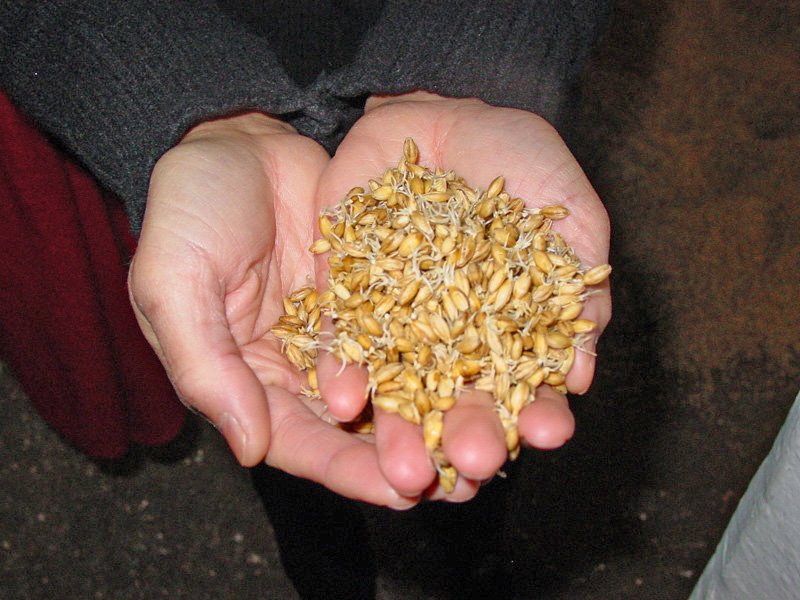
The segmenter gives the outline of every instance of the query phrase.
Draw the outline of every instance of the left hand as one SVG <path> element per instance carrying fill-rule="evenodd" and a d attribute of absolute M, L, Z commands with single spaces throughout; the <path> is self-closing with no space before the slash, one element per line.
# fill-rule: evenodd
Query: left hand
<path fill-rule="evenodd" d="M 353 126 L 322 175 L 317 192 L 318 210 L 339 201 L 354 185 L 362 185 L 398 162 L 406 136 L 414 138 L 420 150 L 420 164 L 455 171 L 474 187 L 486 188 L 494 177 L 504 174 L 508 193 L 525 199 L 529 207 L 560 203 L 570 209 L 570 217 L 555 224 L 587 267 L 607 262 L 609 246 L 609 224 L 605 209 L 576 161 L 556 131 L 540 117 L 525 111 L 493 107 L 477 100 L 446 99 L 423 92 L 394 97 L 370 98 L 364 116 Z M 465 390 L 455 407 L 445 414 L 443 441 L 444 453 L 460 474 L 455 491 L 446 496 L 435 484 L 436 474 L 425 449 L 420 428 L 395 415 L 375 411 L 375 434 L 380 466 L 389 483 L 401 494 L 415 497 L 427 490 L 430 497 L 465 500 L 476 494 L 481 482 L 493 477 L 507 459 L 503 433 L 489 394 Z M 573 435 L 575 423 L 566 398 L 547 386 L 539 387 L 535 401 L 521 412 L 518 424 L 522 443 L 538 449 L 558 448 Z M 321 355 L 318 364 L 319 387 L 332 415 L 345 421 L 356 417 L 365 405 L 366 370 L 349 365 L 338 378 L 333 375 L 341 367 L 330 355 Z M 599 336 L 611 316 L 610 296 L 607 283 L 586 303 L 582 317 L 599 323 L 594 335 Z M 593 377 L 594 357 L 580 351 L 565 383 L 571 392 L 581 393 L 587 390 Z M 318 259 L 317 283 L 324 286 L 326 266 L 324 257 Z M 596 338 L 587 346 L 593 350 Z"/>

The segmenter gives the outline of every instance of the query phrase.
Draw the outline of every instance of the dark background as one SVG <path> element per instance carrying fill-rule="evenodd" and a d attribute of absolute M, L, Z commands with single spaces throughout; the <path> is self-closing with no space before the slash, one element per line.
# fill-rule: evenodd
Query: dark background
<path fill-rule="evenodd" d="M 71 449 L 38 418 L 6 368 L 0 374 L 0 598 L 295 598 L 286 573 L 302 588 L 336 599 L 371 590 L 370 574 L 377 574 L 377 597 L 391 599 L 485 597 L 563 599 L 686 599 L 749 481 L 767 452 L 800 386 L 798 303 L 800 264 L 800 3 L 788 1 L 654 2 L 622 0 L 608 37 L 598 46 L 575 101 L 577 120 L 562 132 L 608 207 L 612 220 L 614 318 L 601 343 L 597 378 L 589 395 L 571 400 L 578 422 L 576 437 L 558 452 L 524 454 L 474 501 L 462 506 L 431 504 L 403 513 L 352 504 L 263 468 L 251 473 L 236 466 L 221 438 L 203 423 L 195 422 L 184 438 L 162 451 L 135 453 L 119 464 L 93 462 Z"/>

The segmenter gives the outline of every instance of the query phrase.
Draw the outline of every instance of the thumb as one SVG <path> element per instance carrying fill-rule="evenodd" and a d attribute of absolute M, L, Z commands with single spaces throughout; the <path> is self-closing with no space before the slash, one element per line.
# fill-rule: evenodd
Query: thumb
<path fill-rule="evenodd" d="M 145 256 L 136 253 L 129 274 L 129 291 L 133 308 L 141 329 L 161 361 L 179 397 L 186 406 L 202 414 L 222 433 L 240 465 L 252 466 L 262 461 L 266 455 L 269 443 L 269 414 L 265 392 L 256 375 L 243 359 L 227 323 L 222 295 L 212 269 L 199 267 L 191 274 L 166 273 Z"/>

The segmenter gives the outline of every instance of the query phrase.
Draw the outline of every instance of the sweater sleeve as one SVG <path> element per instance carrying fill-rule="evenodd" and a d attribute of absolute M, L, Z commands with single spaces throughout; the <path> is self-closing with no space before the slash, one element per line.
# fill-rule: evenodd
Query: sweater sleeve
<path fill-rule="evenodd" d="M 491 104 L 524 108 L 555 121 L 568 86 L 578 73 L 610 11 L 608 0 L 446 0 L 388 0 L 369 9 L 362 31 L 353 31 L 352 44 L 358 47 L 345 64 L 323 73 L 302 89 L 285 72 L 271 46 L 274 28 L 286 26 L 268 2 L 259 11 L 268 26 L 254 29 L 219 1 L 165 2 L 157 0 L 111 0 L 89 3 L 78 0 L 43 0 L 36 2 L 0 1 L 0 84 L 13 101 L 124 201 L 134 232 L 140 228 L 151 170 L 158 158 L 197 122 L 245 110 L 259 110 L 282 118 L 332 151 L 362 111 L 363 98 L 371 94 L 394 94 L 420 89 L 457 97 L 478 97 Z M 313 34 L 332 26 L 327 18 L 302 30 Z"/>
<path fill-rule="evenodd" d="M 191 3 L 138 0 L 107 0 L 103 2 L 59 1 L 19 2 L 15 0 L 0 0 L 0 84 L 13 100 L 47 132 L 74 154 L 101 182 L 124 200 L 134 231 L 140 227 L 150 174 L 157 159 L 195 123 L 217 116 L 252 109 L 279 115 L 291 114 L 301 108 L 301 91 L 285 74 L 263 37 L 256 36 L 222 13 L 213 0 L 195 0 Z"/>
<path fill-rule="evenodd" d="M 477 97 L 493 105 L 520 108 L 535 112 L 555 122 L 568 89 L 578 76 L 594 42 L 608 21 L 611 13 L 611 2 L 607 0 L 426 0 L 387 0 L 376 24 L 367 33 L 353 62 L 339 71 L 323 77 L 317 82 L 322 93 L 341 98 L 354 97 L 366 94 L 394 94 L 420 89 L 454 97 Z"/>

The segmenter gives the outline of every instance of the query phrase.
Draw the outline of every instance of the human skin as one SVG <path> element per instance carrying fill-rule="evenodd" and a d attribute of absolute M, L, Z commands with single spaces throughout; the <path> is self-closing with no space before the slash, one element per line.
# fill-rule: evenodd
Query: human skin
<path fill-rule="evenodd" d="M 446 456 L 461 472 L 455 491 L 446 495 L 436 484 L 435 472 L 424 449 L 420 429 L 394 415 L 377 414 L 375 436 L 346 433 L 331 421 L 352 419 L 364 405 L 365 372 L 353 366 L 343 370 L 323 353 L 317 367 L 322 400 L 312 401 L 299 393 L 305 378 L 281 355 L 279 342 L 267 333 L 283 311 L 282 298 L 304 284 L 325 282 L 325 262 L 309 255 L 319 210 L 341 198 L 345 192 L 397 162 L 404 137 L 412 136 L 420 147 L 421 162 L 455 170 L 473 185 L 485 187 L 495 175 L 505 174 L 509 193 L 525 198 L 531 206 L 558 203 L 569 207 L 574 215 L 557 225 L 588 266 L 607 261 L 609 226 L 602 204 L 554 129 L 529 112 L 491 107 L 476 100 L 452 100 L 420 93 L 397 97 L 372 99 L 331 160 L 321 146 L 275 118 L 253 113 L 207 122 L 195 127 L 159 161 L 153 173 L 142 231 L 129 274 L 131 301 L 143 332 L 156 351 L 181 400 L 216 425 L 243 466 L 265 462 L 294 475 L 314 480 L 345 496 L 396 508 L 411 507 L 423 497 L 461 501 L 472 498 L 482 482 L 495 474 L 506 458 L 502 429 L 487 395 L 468 391 L 446 416 L 443 440 Z M 542 449 L 560 447 L 574 432 L 574 420 L 565 397 L 543 386 L 535 402 L 520 414 L 519 427 L 525 445 Z M 566 383 L 571 392 L 585 392 L 592 379 L 594 362 L 590 354 L 580 353 Z M 588 302 L 583 315 L 599 322 L 598 335 L 611 314 L 607 287 Z"/>
<path fill-rule="evenodd" d="M 530 112 L 493 107 L 475 99 L 449 99 L 422 92 L 402 96 L 370 98 L 363 117 L 352 127 L 320 179 L 316 202 L 320 208 L 336 202 L 355 184 L 363 184 L 398 162 L 405 137 L 412 137 L 419 147 L 421 164 L 455 171 L 471 185 L 485 189 L 497 175 L 505 175 L 507 192 L 525 199 L 528 206 L 562 204 L 571 210 L 570 218 L 555 223 L 554 229 L 561 231 L 588 267 L 608 261 L 609 225 L 605 209 L 578 164 L 556 131 L 547 122 Z M 475 493 L 481 482 L 492 477 L 507 459 L 504 438 L 490 395 L 468 390 L 445 416 L 443 443 L 445 454 L 460 473 L 456 494 L 465 498 Z M 420 427 L 378 410 L 375 435 L 381 469 L 391 484 L 402 494 L 428 488 L 434 497 L 445 497 L 435 485 L 435 472 L 425 450 Z M 558 448 L 573 435 L 575 423 L 565 397 L 547 386 L 537 389 L 536 400 L 519 416 L 519 429 L 524 445 L 540 449 Z M 349 367 L 338 379 L 331 376 L 340 366 L 330 356 L 321 358 L 319 372 L 321 393 L 334 417 L 348 421 L 363 409 L 366 378 L 363 368 Z M 594 355 L 580 351 L 566 381 L 570 392 L 583 393 L 588 389 L 594 373 Z M 598 322 L 598 336 L 610 318 L 611 306 L 608 285 L 603 285 L 587 304 L 582 316 Z M 318 260 L 317 283 L 324 286 L 325 258 Z M 594 349 L 594 338 L 587 349 Z"/>

